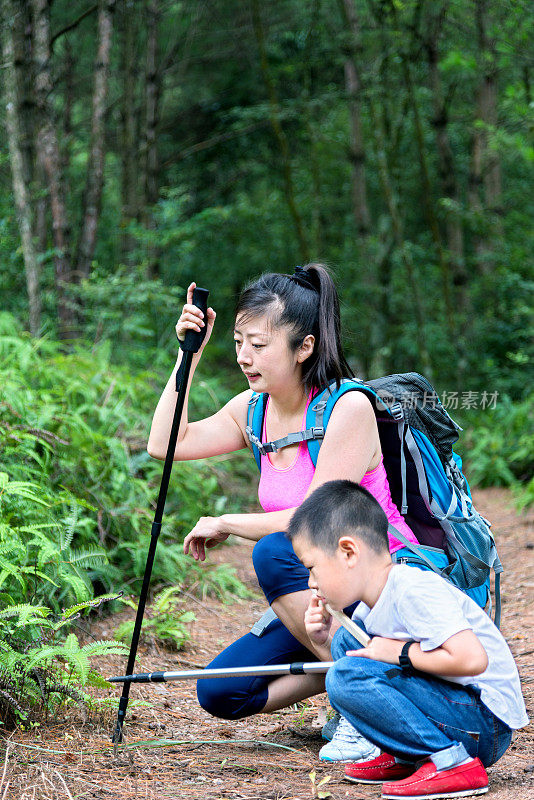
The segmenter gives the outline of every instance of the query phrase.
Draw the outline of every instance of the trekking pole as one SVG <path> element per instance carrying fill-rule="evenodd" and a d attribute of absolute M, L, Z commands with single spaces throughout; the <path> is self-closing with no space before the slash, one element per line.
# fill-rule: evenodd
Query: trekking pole
<path fill-rule="evenodd" d="M 116 727 L 112 739 L 113 744 L 122 742 L 122 729 L 126 714 L 131 680 L 129 677 L 133 671 L 140 635 L 151 575 L 158 539 L 161 529 L 162 519 L 181 419 L 193 356 L 199 350 L 207 330 L 207 306 L 208 290 L 196 287 L 193 292 L 193 302 L 204 314 L 204 327 L 199 331 L 188 330 L 181 345 L 183 355 L 181 363 L 176 375 L 176 384 L 177 398 L 157 503 L 155 514 L 151 529 L 151 537 L 132 638 L 122 693 L 119 703 Z"/>
<path fill-rule="evenodd" d="M 176 680 L 193 680 L 213 678 L 248 677 L 278 676 L 291 674 L 300 675 L 304 674 L 325 673 L 333 666 L 334 662 L 311 662 L 307 663 L 295 662 L 290 664 L 274 665 L 249 666 L 229 668 L 210 668 L 194 670 L 142 673 L 108 678 L 109 682 L 124 682 L 125 686 L 133 682 L 141 683 L 158 682 L 164 682 Z"/>

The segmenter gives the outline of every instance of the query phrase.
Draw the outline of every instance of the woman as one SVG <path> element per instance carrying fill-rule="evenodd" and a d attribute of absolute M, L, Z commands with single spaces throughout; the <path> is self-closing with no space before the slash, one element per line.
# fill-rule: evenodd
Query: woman
<path fill-rule="evenodd" d="M 223 541 L 231 534 L 255 541 L 253 561 L 259 583 L 277 616 L 259 636 L 248 633 L 220 654 L 209 667 L 229 667 L 318 659 L 304 626 L 304 614 L 309 601 L 308 573 L 296 557 L 284 533 L 294 511 L 312 491 L 327 480 L 346 479 L 361 483 L 379 500 L 391 523 L 413 542 L 417 540 L 391 500 L 374 411 L 368 398 L 362 392 L 348 392 L 339 399 L 332 412 L 315 468 L 304 441 L 262 457 L 259 497 L 264 513 L 227 514 L 217 517 L 201 517 L 184 542 L 184 551 L 203 562 L 206 548 Z M 339 302 L 333 280 L 324 265 L 314 263 L 295 270 L 294 275 L 265 274 L 246 288 L 238 301 L 234 334 L 237 362 L 251 387 L 230 400 L 220 411 L 208 418 L 190 423 L 184 410 L 174 459 L 193 460 L 251 447 L 246 431 L 248 404 L 253 392 L 268 393 L 262 441 L 273 441 L 305 427 L 306 409 L 319 388 L 352 375 L 341 346 Z M 238 678 L 199 681 L 197 692 L 201 705 L 213 715 L 231 719 L 278 709 L 325 690 L 323 675 L 289 675 L 276 678 Z M 155 411 L 147 451 L 156 458 L 165 458 L 175 402 L 175 377 L 181 354 Z M 191 304 L 195 284 L 191 284 L 175 333 L 182 341 L 187 330 L 208 329 L 200 351 L 193 356 L 191 378 L 210 338 L 216 315 L 210 307 L 205 320 L 200 310 Z M 391 552 L 403 546 L 397 539 L 390 538 Z"/>

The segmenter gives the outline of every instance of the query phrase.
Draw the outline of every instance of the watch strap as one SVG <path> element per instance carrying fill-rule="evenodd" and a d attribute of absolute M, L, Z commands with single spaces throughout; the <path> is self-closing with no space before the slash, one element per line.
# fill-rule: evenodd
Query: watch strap
<path fill-rule="evenodd" d="M 403 670 L 413 670 L 414 668 L 409 656 L 409 647 L 416 642 L 412 639 L 406 642 L 403 646 L 399 658 L 399 664 Z"/>

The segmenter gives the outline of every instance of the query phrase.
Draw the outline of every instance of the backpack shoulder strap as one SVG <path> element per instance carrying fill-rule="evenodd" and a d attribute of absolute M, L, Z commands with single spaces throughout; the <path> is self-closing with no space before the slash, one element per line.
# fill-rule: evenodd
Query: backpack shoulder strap
<path fill-rule="evenodd" d="M 254 393 L 248 403 L 246 434 L 252 446 L 257 465 L 261 470 L 261 456 L 277 451 L 287 446 L 305 441 L 311 441 L 324 438 L 324 428 L 315 426 L 291 433 L 277 440 L 265 443 L 261 441 L 266 405 L 266 395 Z"/>
<path fill-rule="evenodd" d="M 308 450 L 314 466 L 316 465 L 322 439 L 335 404 L 343 395 L 350 391 L 360 391 L 365 393 L 371 401 L 376 412 L 378 403 L 380 403 L 380 408 L 385 409 L 385 413 L 392 414 L 391 410 L 383 406 L 376 391 L 364 382 L 354 378 L 341 379 L 339 386 L 333 382 L 312 399 L 309 405 L 306 420 L 306 429 L 322 429 L 323 433 L 321 437 L 315 437 L 308 442 Z"/>
<path fill-rule="evenodd" d="M 265 411 L 266 399 L 265 393 L 256 393 L 254 391 L 248 403 L 246 432 L 252 447 L 253 452 L 258 469 L 261 470 L 261 455 L 265 453 L 261 440 L 261 435 Z"/>

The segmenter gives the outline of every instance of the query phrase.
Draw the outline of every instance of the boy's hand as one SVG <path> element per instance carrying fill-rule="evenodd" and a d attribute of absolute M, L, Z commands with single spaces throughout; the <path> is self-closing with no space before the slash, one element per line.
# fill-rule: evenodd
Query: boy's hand
<path fill-rule="evenodd" d="M 410 648 L 410 659 L 415 669 L 444 677 L 462 677 L 479 675 L 488 668 L 488 655 L 481 642 L 472 630 L 467 629 L 455 633 L 440 646 L 428 651 L 422 651 L 420 645 L 416 641 Z M 397 640 L 381 637 L 374 637 L 365 649 L 347 651 L 347 656 L 359 656 L 397 665 L 404 642 Z"/>
<path fill-rule="evenodd" d="M 322 601 L 316 594 L 312 594 L 304 619 L 306 631 L 311 641 L 318 645 L 324 645 L 328 640 L 332 622 L 332 617 L 325 609 Z"/>
<path fill-rule="evenodd" d="M 391 664 L 398 665 L 400 656 L 404 642 L 399 640 L 376 636 L 372 638 L 369 644 L 364 648 L 356 650 L 350 650 L 346 652 L 346 656 L 354 656 L 367 658 Z"/>

